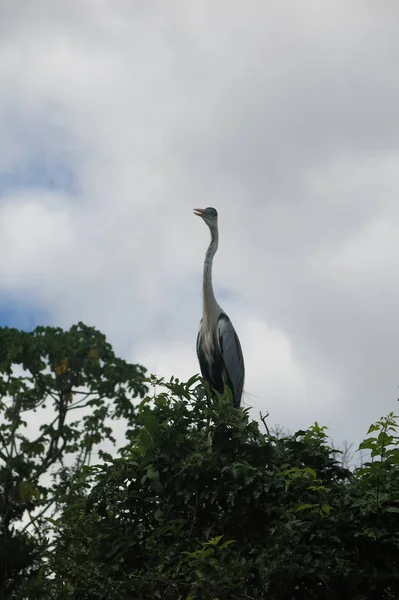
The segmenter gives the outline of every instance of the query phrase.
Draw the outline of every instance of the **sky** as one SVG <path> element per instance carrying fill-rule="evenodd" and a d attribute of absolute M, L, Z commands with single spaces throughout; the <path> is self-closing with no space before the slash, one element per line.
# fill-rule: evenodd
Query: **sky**
<path fill-rule="evenodd" d="M 152 374 L 187 379 L 199 370 L 194 346 L 201 314 L 202 265 L 210 234 L 192 208 L 212 206 L 218 209 L 220 238 L 213 276 L 216 297 L 233 322 L 242 344 L 246 366 L 244 406 L 250 407 L 253 419 L 269 411 L 268 423 L 293 431 L 317 422 L 327 425 L 335 442 L 360 441 L 373 421 L 398 408 L 399 364 L 399 73 L 398 4 L 392 0 L 337 0 L 318 3 L 311 0 L 192 0 L 135 0 L 38 0 L 0 1 L 0 324 L 29 329 L 43 323 L 67 328 L 80 320 L 103 331 L 119 356 L 144 365 Z"/>

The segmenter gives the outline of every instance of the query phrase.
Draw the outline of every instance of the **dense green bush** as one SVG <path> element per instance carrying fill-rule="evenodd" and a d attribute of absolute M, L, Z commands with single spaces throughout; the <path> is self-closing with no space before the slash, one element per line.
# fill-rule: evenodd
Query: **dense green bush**
<path fill-rule="evenodd" d="M 55 540 L 47 559 L 52 579 L 48 577 L 40 598 L 86 600 L 202 599 L 293 600 L 318 599 L 385 600 L 399 598 L 399 458 L 396 417 L 389 415 L 370 428 L 371 436 L 361 446 L 370 452 L 370 460 L 352 472 L 340 466 L 337 453 L 328 446 L 325 429 L 317 425 L 281 439 L 260 431 L 257 422 L 249 421 L 247 412 L 233 409 L 228 399 L 207 400 L 194 377 L 186 385 L 176 380 L 163 384 L 166 391 L 141 401 L 129 444 L 115 460 L 108 456 L 104 465 L 83 468 L 75 478 L 65 502 L 63 512 L 55 522 Z"/>

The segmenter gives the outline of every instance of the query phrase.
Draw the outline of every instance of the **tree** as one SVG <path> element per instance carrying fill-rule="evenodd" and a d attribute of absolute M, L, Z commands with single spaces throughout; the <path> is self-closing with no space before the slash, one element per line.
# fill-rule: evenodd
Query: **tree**
<path fill-rule="evenodd" d="M 117 358 L 104 335 L 92 327 L 80 323 L 65 331 L 59 328 L 39 327 L 30 333 L 8 328 L 0 329 L 0 549 L 0 598 L 10 598 L 27 579 L 37 577 L 46 542 L 45 520 L 63 505 L 72 474 L 78 472 L 105 439 L 114 441 L 111 420 L 125 418 L 128 426 L 132 426 L 135 410 L 132 401 L 137 396 L 143 397 L 147 391 L 144 368 Z"/>
<path fill-rule="evenodd" d="M 315 424 L 307 430 L 280 438 L 260 431 L 257 423 L 248 419 L 248 411 L 236 411 L 228 398 L 207 400 L 195 377 L 186 383 L 157 381 L 166 391 L 141 402 L 129 443 L 117 458 L 108 457 L 105 464 L 84 468 L 74 477 L 67 506 L 55 523 L 56 539 L 48 560 L 49 576 L 42 590 L 41 598 L 67 600 L 152 600 L 160 597 L 166 600 L 245 600 L 303 600 L 317 599 L 387 600 L 399 597 L 399 457 L 397 426 L 394 415 L 390 415 L 370 428 L 371 436 L 361 445 L 371 453 L 371 459 L 352 473 L 337 461 L 337 451 L 328 446 L 325 428 Z"/>

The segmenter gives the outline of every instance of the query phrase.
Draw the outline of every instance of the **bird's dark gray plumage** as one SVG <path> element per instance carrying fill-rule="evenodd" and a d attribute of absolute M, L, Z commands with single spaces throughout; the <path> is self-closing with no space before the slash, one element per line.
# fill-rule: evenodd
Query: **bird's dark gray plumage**
<path fill-rule="evenodd" d="M 203 276 L 203 314 L 197 339 L 197 354 L 201 370 L 202 376 L 216 392 L 223 394 L 227 385 L 230 389 L 233 396 L 233 405 L 238 409 L 240 405 L 245 375 L 244 361 L 239 339 L 229 318 L 216 301 L 213 291 L 212 282 L 212 261 L 218 247 L 218 232 L 217 211 L 211 207 L 204 209 L 194 209 L 195 214 L 202 217 L 209 227 L 211 234 L 211 242 L 206 253 Z"/>

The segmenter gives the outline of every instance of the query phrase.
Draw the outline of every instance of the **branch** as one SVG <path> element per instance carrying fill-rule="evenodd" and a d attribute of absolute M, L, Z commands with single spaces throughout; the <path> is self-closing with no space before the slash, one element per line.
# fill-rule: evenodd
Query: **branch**
<path fill-rule="evenodd" d="M 268 426 L 266 422 L 266 418 L 269 416 L 269 412 L 264 416 L 263 417 L 261 410 L 260 413 L 260 418 L 264 425 L 268 436 L 269 434 L 270 436 L 270 432 Z"/>
<path fill-rule="evenodd" d="M 15 451 L 16 453 L 16 444 L 15 442 L 16 432 L 20 424 L 19 422 L 19 414 L 21 406 L 21 398 L 18 399 L 14 398 L 13 401 L 13 405 L 11 409 L 12 413 L 12 423 L 10 437 L 10 457 L 13 457 Z"/>
<path fill-rule="evenodd" d="M 56 453 L 54 454 L 48 452 L 46 457 L 41 467 L 36 472 L 34 476 L 26 481 L 32 482 L 39 477 L 52 465 L 56 462 L 63 452 L 67 443 L 66 440 L 63 440 L 62 446 L 58 449 Z"/>
<path fill-rule="evenodd" d="M 26 454 L 29 450 L 30 447 L 40 442 L 48 433 L 50 428 L 55 424 L 58 419 L 58 415 L 57 415 L 50 424 L 46 425 L 45 428 L 40 436 L 33 441 L 29 442 L 29 444 L 27 448 L 23 454 Z"/>
<path fill-rule="evenodd" d="M 95 392 L 90 392 L 85 395 L 85 397 L 84 397 L 70 405 L 68 410 L 72 410 L 76 408 L 84 408 L 89 405 L 89 404 L 94 399 L 90 398 L 85 404 L 82 404 L 82 402 L 85 402 L 88 397 L 91 396 L 95 396 Z M 95 400 L 99 401 L 106 397 L 107 396 L 100 396 Z"/>
<path fill-rule="evenodd" d="M 77 459 L 76 460 L 76 470 L 80 470 L 83 465 L 85 464 L 87 457 L 89 453 L 89 448 L 87 447 L 82 447 L 80 451 L 80 453 Z"/>
<path fill-rule="evenodd" d="M 68 398 L 68 393 L 62 393 L 59 398 L 60 402 L 59 409 L 59 413 L 53 422 L 54 424 L 58 419 L 58 426 L 56 434 L 51 441 L 48 449 L 41 466 L 36 472 L 34 478 L 30 479 L 32 480 L 38 477 L 46 471 L 50 466 L 56 462 L 63 452 L 67 442 L 63 437 L 63 432 L 63 427 L 68 410 L 67 406 Z M 58 447 L 58 441 L 63 438 L 63 443 L 59 449 Z"/>
<path fill-rule="evenodd" d="M 36 531 L 37 531 L 36 525 L 34 525 L 35 521 L 37 521 L 50 507 L 54 502 L 55 504 L 55 498 L 52 498 L 45 506 L 41 512 L 39 512 L 36 516 L 32 517 L 30 512 L 28 511 L 30 519 L 30 521 L 21 529 L 21 533 L 25 531 L 30 525 L 33 525 Z"/>
<path fill-rule="evenodd" d="M 5 453 L 4 455 L 3 452 L 0 451 L 0 458 L 6 462 L 10 458 L 10 454 L 8 450 L 7 445 L 5 441 L 2 433 L 0 431 L 0 440 L 3 446 L 2 450 L 3 449 Z"/>

